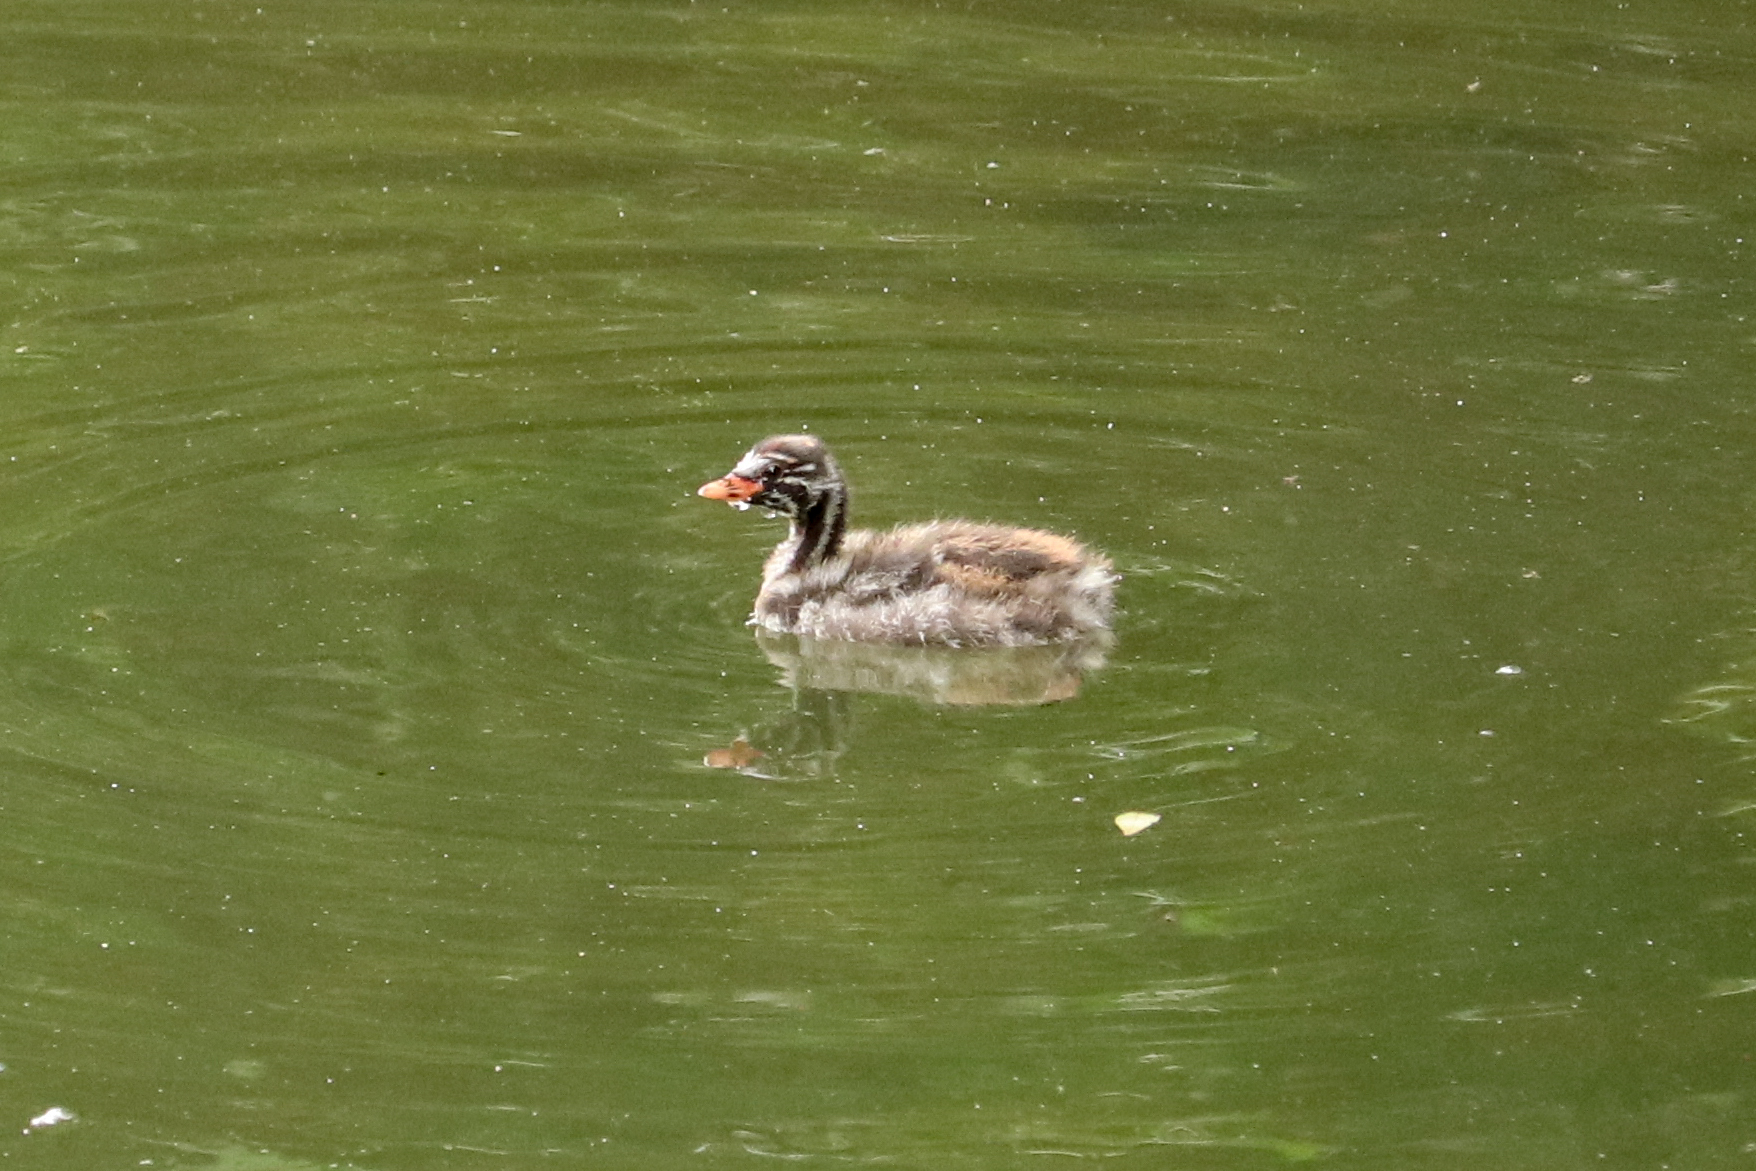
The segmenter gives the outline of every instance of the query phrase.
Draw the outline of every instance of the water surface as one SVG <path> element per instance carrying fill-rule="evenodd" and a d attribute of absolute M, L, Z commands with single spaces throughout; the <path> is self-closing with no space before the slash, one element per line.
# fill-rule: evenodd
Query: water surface
<path fill-rule="evenodd" d="M 4 1156 L 19 1166 L 355 1167 L 850 1165 L 1000 1168 L 1104 1158 L 1150 1166 L 1643 1167 L 1719 1165 L 1748 1154 L 1756 645 L 1751 633 L 1750 32 L 1742 5 L 864 6 L 92 3 L 13 6 L 5 28 L 3 267 L 0 759 Z M 762 434 L 804 427 L 836 445 L 864 524 L 958 514 L 1077 532 L 1123 571 L 1117 646 L 1070 700 L 1041 706 L 943 706 L 896 695 L 792 689 L 743 624 L 774 523 L 693 497 Z M 1164 815 L 1135 838 L 1111 821 L 1129 809 Z"/>

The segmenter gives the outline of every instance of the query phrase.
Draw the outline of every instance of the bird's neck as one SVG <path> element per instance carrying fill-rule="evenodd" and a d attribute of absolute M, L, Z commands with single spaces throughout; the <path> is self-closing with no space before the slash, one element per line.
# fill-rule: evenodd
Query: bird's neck
<path fill-rule="evenodd" d="M 845 488 L 841 483 L 830 483 L 807 504 L 801 514 L 793 518 L 790 541 L 794 545 L 788 566 L 788 572 L 799 573 L 832 558 L 839 552 L 846 527 L 847 496 Z"/>

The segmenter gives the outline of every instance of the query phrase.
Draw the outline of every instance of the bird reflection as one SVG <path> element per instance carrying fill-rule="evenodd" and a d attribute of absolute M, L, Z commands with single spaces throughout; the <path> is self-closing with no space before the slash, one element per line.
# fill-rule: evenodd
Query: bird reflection
<path fill-rule="evenodd" d="M 1070 699 L 1078 693 L 1084 673 L 1103 666 L 1111 640 L 1094 638 L 1046 645 L 970 649 L 935 646 L 907 646 L 796 637 L 758 630 L 756 639 L 769 660 L 782 671 L 782 683 L 797 690 L 876 693 L 904 696 L 929 704 L 950 706 L 1035 705 Z"/>
<path fill-rule="evenodd" d="M 801 689 L 794 691 L 791 709 L 745 735 L 740 735 L 730 745 L 708 751 L 703 760 L 708 767 L 737 770 L 747 776 L 770 780 L 810 780 L 834 777 L 837 763 L 846 749 L 853 720 L 848 693 Z"/>
<path fill-rule="evenodd" d="M 706 754 L 705 764 L 770 779 L 807 779 L 833 775 L 836 761 L 845 752 L 853 721 L 853 692 L 902 696 L 937 706 L 1032 706 L 1064 701 L 1077 696 L 1085 675 L 1104 666 L 1112 640 L 1108 636 L 1039 646 L 970 649 L 933 646 L 903 646 L 806 638 L 757 630 L 757 642 L 794 697 L 791 709 L 766 725 Z"/>

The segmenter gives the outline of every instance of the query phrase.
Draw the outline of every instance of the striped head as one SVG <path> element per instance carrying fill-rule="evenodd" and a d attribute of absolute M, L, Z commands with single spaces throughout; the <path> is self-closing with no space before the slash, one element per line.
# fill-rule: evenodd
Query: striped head
<path fill-rule="evenodd" d="M 821 438 L 804 434 L 770 436 L 752 447 L 729 473 L 700 487 L 697 494 L 742 508 L 754 505 L 801 520 L 830 501 L 832 512 L 839 513 L 846 490 L 840 470 Z"/>

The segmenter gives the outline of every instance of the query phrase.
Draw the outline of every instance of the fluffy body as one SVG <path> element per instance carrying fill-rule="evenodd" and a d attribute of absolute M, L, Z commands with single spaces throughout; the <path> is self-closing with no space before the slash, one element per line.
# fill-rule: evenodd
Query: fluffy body
<path fill-rule="evenodd" d="M 1052 533 L 953 520 L 904 526 L 885 532 L 858 529 L 847 534 L 838 555 L 796 571 L 792 567 L 796 536 L 782 543 L 767 559 L 752 622 L 768 629 L 816 638 L 962 646 L 1019 646 L 1066 640 L 1107 628 L 1114 580 L 1107 561 L 1087 555 L 1076 543 Z"/>
<path fill-rule="evenodd" d="M 1109 561 L 1069 538 L 1046 531 L 954 520 L 900 526 L 889 531 L 845 530 L 846 489 L 837 466 L 820 440 L 812 436 L 775 436 L 753 447 L 733 472 L 702 487 L 700 494 L 740 505 L 756 504 L 789 516 L 790 534 L 768 557 L 751 622 L 770 630 L 821 639 L 955 646 L 1023 646 L 1103 636 L 1108 630 L 1116 578 Z"/>

